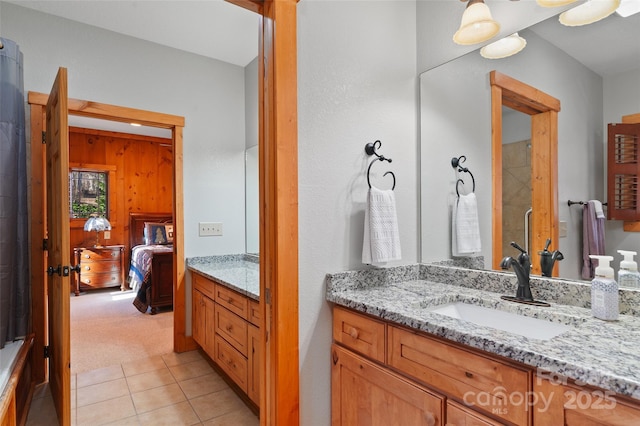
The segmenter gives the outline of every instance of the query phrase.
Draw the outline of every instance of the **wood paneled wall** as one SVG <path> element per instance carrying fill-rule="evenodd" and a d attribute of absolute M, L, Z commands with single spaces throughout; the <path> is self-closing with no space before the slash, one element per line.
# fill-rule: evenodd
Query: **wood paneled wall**
<path fill-rule="evenodd" d="M 128 245 L 129 237 L 128 220 L 129 212 L 172 212 L 172 140 L 168 139 L 71 127 L 69 131 L 69 156 L 70 164 L 79 165 L 102 165 L 115 167 L 115 188 L 110 188 L 110 221 L 112 225 L 111 238 L 101 243 L 105 244 L 122 244 L 126 246 L 127 260 L 129 249 Z M 72 220 L 70 230 L 71 253 L 74 247 L 91 246 L 95 243 L 95 234 L 85 233 L 83 229 L 84 220 Z"/>

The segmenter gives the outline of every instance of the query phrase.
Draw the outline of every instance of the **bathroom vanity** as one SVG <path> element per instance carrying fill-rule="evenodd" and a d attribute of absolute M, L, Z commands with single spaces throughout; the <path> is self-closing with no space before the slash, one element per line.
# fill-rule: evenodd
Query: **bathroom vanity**
<path fill-rule="evenodd" d="M 232 256 L 216 256 L 187 259 L 187 267 L 191 271 L 192 283 L 192 334 L 194 339 L 211 359 L 228 377 L 257 407 L 259 403 L 260 367 L 259 338 L 260 334 L 259 291 L 259 278 L 258 263 L 249 256 L 234 255 Z"/>
<path fill-rule="evenodd" d="M 533 280 L 532 289 L 538 298 L 545 297 L 552 307 L 528 306 L 500 300 L 501 290 L 515 291 L 515 277 L 509 274 L 427 265 L 413 265 L 404 267 L 345 272 L 327 276 L 327 300 L 333 303 L 332 392 L 332 421 L 335 425 L 372 424 L 369 419 L 389 419 L 381 424 L 467 425 L 546 425 L 555 424 L 578 425 L 598 424 L 625 425 L 640 423 L 640 374 L 636 368 L 640 361 L 637 348 L 640 343 L 640 318 L 625 313 L 618 322 L 609 323 L 592 318 L 587 308 L 554 303 L 551 292 L 557 287 L 556 297 L 563 300 L 568 297 L 579 302 L 585 289 L 565 287 L 557 280 L 550 280 L 549 285 Z M 461 319 L 440 313 L 458 304 L 478 306 L 498 312 L 499 321 L 492 325 L 480 324 L 487 317 Z M 638 297 L 635 293 L 626 295 L 625 301 Z"/>

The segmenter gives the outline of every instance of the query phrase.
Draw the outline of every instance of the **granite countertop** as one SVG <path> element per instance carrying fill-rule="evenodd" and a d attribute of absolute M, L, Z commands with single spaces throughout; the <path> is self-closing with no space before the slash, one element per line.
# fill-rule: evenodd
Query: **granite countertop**
<path fill-rule="evenodd" d="M 186 263 L 189 270 L 196 272 L 214 281 L 245 295 L 254 300 L 259 301 L 260 286 L 259 279 L 259 258 L 255 256 L 243 254 L 229 255 L 198 257 L 188 258 Z"/>
<path fill-rule="evenodd" d="M 512 359 L 536 368 L 542 377 L 551 378 L 560 375 L 640 400 L 640 317 L 632 315 L 620 315 L 618 321 L 608 322 L 593 318 L 584 300 L 586 284 L 577 282 L 569 284 L 561 280 L 547 280 L 552 286 L 535 286 L 532 279 L 532 290 L 537 300 L 543 294 L 552 307 L 537 307 L 500 300 L 500 294 L 515 295 L 516 281 L 514 275 L 492 271 L 474 271 L 431 265 L 411 266 L 327 274 L 327 301 L 379 317 L 388 321 L 423 331 L 491 353 Z M 429 308 L 453 302 L 466 302 L 569 325 L 569 330 L 549 340 L 538 340 L 430 312 Z M 640 290 L 624 291 L 620 299 L 634 306 L 640 297 Z M 575 306 L 553 302 L 556 297 L 564 300 L 569 293 Z M 637 313 L 633 308 L 625 311 Z"/>

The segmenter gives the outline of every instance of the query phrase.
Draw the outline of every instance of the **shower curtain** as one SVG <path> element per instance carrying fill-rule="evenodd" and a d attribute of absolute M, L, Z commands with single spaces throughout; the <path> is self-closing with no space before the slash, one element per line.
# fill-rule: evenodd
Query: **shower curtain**
<path fill-rule="evenodd" d="M 16 42 L 3 38 L 0 53 L 0 349 L 9 341 L 26 336 L 29 325 L 31 296 L 29 278 L 28 227 L 26 142 L 25 129 L 25 106 L 23 84 L 23 62 L 22 55 Z"/>

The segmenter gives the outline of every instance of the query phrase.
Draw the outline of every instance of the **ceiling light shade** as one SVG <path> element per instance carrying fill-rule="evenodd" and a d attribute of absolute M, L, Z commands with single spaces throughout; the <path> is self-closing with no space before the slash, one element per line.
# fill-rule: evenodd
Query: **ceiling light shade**
<path fill-rule="evenodd" d="M 621 0 L 620 5 L 616 10 L 616 13 L 622 17 L 627 17 L 640 12 L 640 1 L 636 0 Z"/>
<path fill-rule="evenodd" d="M 567 26 L 578 26 L 590 24 L 605 18 L 612 14 L 617 9 L 620 4 L 620 0 L 589 0 L 584 3 L 576 7 L 562 13 L 559 18 L 560 23 Z"/>
<path fill-rule="evenodd" d="M 578 0 L 537 0 L 537 4 L 540 6 L 545 7 L 555 7 L 564 6 L 572 3 Z"/>
<path fill-rule="evenodd" d="M 523 50 L 526 45 L 526 40 L 518 35 L 518 33 L 516 33 L 483 47 L 480 51 L 481 56 L 488 59 L 499 59 L 511 56 Z"/>
<path fill-rule="evenodd" d="M 466 8 L 463 14 L 460 27 L 453 37 L 454 42 L 461 45 L 469 45 L 483 42 L 495 36 L 500 31 L 500 26 L 492 17 L 488 6 L 481 0 L 469 0 Z"/>

